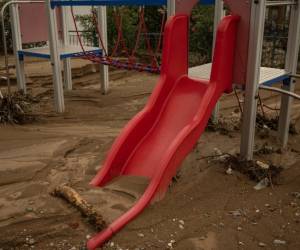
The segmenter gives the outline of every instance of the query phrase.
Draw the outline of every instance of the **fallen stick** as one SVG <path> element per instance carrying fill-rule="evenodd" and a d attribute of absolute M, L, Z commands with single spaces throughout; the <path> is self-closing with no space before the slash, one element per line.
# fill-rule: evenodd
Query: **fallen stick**
<path fill-rule="evenodd" d="M 56 187 L 52 193 L 50 193 L 54 196 L 62 198 L 75 207 L 80 211 L 83 216 L 87 218 L 88 222 L 92 225 L 96 227 L 97 230 L 101 230 L 105 228 L 107 224 L 106 223 L 103 218 L 103 216 L 96 211 L 93 206 L 86 201 L 72 188 L 66 185 L 63 185 Z"/>

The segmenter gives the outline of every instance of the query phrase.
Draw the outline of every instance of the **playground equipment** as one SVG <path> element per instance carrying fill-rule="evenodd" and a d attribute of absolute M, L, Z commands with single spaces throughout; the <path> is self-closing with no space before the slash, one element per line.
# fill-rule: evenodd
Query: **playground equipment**
<path fill-rule="evenodd" d="M 182 1 L 178 0 L 163 1 L 159 0 L 45 0 L 50 24 L 49 32 L 51 60 L 54 74 L 54 83 L 56 87 L 58 111 L 63 111 L 63 101 L 62 88 L 60 72 L 60 58 L 61 54 L 58 50 L 57 30 L 55 9 L 60 6 L 99 6 L 100 28 L 101 35 L 106 34 L 105 19 L 105 5 L 160 5 L 168 3 L 168 13 L 171 17 L 165 28 L 163 48 L 163 56 L 159 81 L 145 108 L 127 125 L 113 145 L 100 171 L 92 181 L 92 185 L 102 187 L 118 177 L 126 175 L 142 176 L 150 181 L 144 194 L 131 209 L 88 242 L 89 249 L 94 249 L 102 244 L 134 218 L 152 201 L 161 199 L 164 195 L 172 178 L 175 174 L 185 156 L 189 153 L 204 130 L 211 113 L 220 96 L 225 92 L 230 92 L 234 83 L 245 91 L 245 98 L 241 144 L 241 158 L 248 160 L 252 159 L 253 155 L 256 111 L 259 88 L 269 88 L 262 85 L 271 85 L 280 81 L 284 81 L 283 90 L 277 90 L 283 94 L 280 116 L 279 127 L 280 137 L 285 147 L 287 141 L 289 120 L 292 97 L 299 97 L 293 94 L 300 37 L 300 9 L 297 1 L 235 0 L 224 0 L 230 9 L 231 15 L 224 17 L 220 23 L 215 37 L 214 54 L 212 63 L 189 69 L 188 64 L 188 28 L 190 11 L 199 0 Z M 266 6 L 291 5 L 291 18 L 286 65 L 285 69 L 264 68 L 260 66 Z M 216 20 L 222 19 L 222 1 L 216 1 Z M 215 1 L 205 0 L 201 3 L 211 4 Z M 106 40 L 103 47 L 107 46 Z"/>
<path fill-rule="evenodd" d="M 16 60 L 16 70 L 18 89 L 23 90 L 26 94 L 26 84 L 24 66 L 24 61 L 25 57 L 37 57 L 51 60 L 53 76 L 54 98 L 54 102 L 55 110 L 60 113 L 65 111 L 63 90 L 72 90 L 72 81 L 70 59 L 77 57 L 87 57 L 100 64 L 100 82 L 103 95 L 108 92 L 109 88 L 108 65 L 120 66 L 124 68 L 134 68 L 139 71 L 144 70 L 157 73 L 160 69 L 142 65 L 121 63 L 115 60 L 98 60 L 103 57 L 105 51 L 107 51 L 107 33 L 106 6 L 131 5 L 139 6 L 168 5 L 168 13 L 171 14 L 170 1 L 162 0 L 149 1 L 149 0 L 140 1 L 90 0 L 77 1 L 29 0 L 13 0 L 6 3 L 2 8 L 0 13 L 1 17 L 6 69 L 6 75 L 9 76 L 9 70 L 6 41 L 4 22 L 4 12 L 9 6 L 11 15 L 11 22 L 14 53 Z M 69 27 L 66 21 L 69 13 L 69 6 L 98 6 L 97 11 L 99 38 L 101 37 L 100 48 L 81 46 L 71 46 L 68 42 L 68 33 Z M 31 43 L 47 41 L 49 46 L 39 47 L 27 49 L 23 49 L 23 43 Z M 203 4 L 212 4 L 213 0 L 203 0 Z M 63 65 L 64 79 L 62 79 L 61 73 L 62 69 L 61 64 L 63 60 Z M 36 27 L 36 32 L 32 32 L 32 27 Z M 7 78 L 8 85 L 10 85 L 10 77 Z"/>
<path fill-rule="evenodd" d="M 179 14 L 170 19 L 165 29 L 162 69 L 159 81 L 146 106 L 126 127 L 114 144 L 101 170 L 93 180 L 91 185 L 104 186 L 114 179 L 123 175 L 142 176 L 150 180 L 144 194 L 131 209 L 115 221 L 106 229 L 88 241 L 88 249 L 94 249 L 102 244 L 134 218 L 153 200 L 158 200 L 162 199 L 171 181 L 182 161 L 191 150 L 204 130 L 213 109 L 220 96 L 225 92 L 230 92 L 232 88 L 232 71 L 234 57 L 235 38 L 239 16 L 228 16 L 223 19 L 219 26 L 212 69 L 212 74 L 209 81 L 189 78 L 187 75 L 188 71 L 188 15 Z M 179 38 L 177 34 L 182 34 Z"/>
<path fill-rule="evenodd" d="M 7 7 L 10 7 L 13 47 L 16 60 L 16 70 L 18 89 L 23 90 L 26 94 L 26 85 L 24 65 L 24 57 L 35 57 L 47 59 L 51 59 L 53 67 L 53 80 L 54 92 L 55 110 L 58 112 L 64 112 L 63 88 L 60 63 L 63 60 L 64 76 L 64 87 L 68 90 L 72 90 L 72 80 L 70 58 L 81 56 L 82 52 L 79 47 L 69 45 L 68 40 L 67 10 L 62 8 L 52 13 L 47 16 L 47 9 L 44 1 L 26 1 L 21 0 L 7 2 L 2 8 L 1 13 L 2 29 L 4 32 L 4 13 Z M 49 46 L 37 47 L 35 48 L 23 49 L 23 44 L 30 43 L 45 42 L 49 41 Z M 9 75 L 9 70 L 7 56 L 7 46 L 4 34 L 3 39 L 6 62 L 7 75 Z M 90 53 L 101 54 L 101 49 L 94 47 L 88 47 L 83 48 Z M 102 86 L 103 92 L 106 92 L 106 87 Z M 32 31 L 32 27 L 35 27 L 35 32 Z M 55 39 L 55 43 L 50 41 Z M 58 63 L 60 67 L 55 67 Z M 102 83 L 106 82 L 102 79 Z M 49 32 L 47 31 L 49 26 Z"/>
<path fill-rule="evenodd" d="M 264 86 L 269 86 L 268 91 L 271 90 L 282 93 L 280 113 L 278 131 L 278 135 L 283 147 L 287 146 L 289 132 L 290 118 L 290 114 L 292 106 L 292 99 L 296 97 L 294 93 L 297 74 L 297 68 L 300 40 L 300 10 L 298 1 L 272 1 L 261 0 L 257 1 L 247 1 L 251 6 L 248 14 L 250 14 L 248 28 L 243 29 L 249 31 L 249 41 L 246 42 L 248 47 L 246 51 L 239 50 L 236 55 L 241 56 L 249 55 L 246 63 L 238 71 L 235 65 L 235 74 L 234 84 L 243 83 L 241 87 L 244 91 L 245 95 L 240 152 L 241 157 L 246 160 L 251 160 L 253 156 L 256 116 L 258 100 L 258 95 L 259 89 L 268 89 Z M 263 39 L 266 8 L 273 6 L 290 6 L 291 11 L 288 40 L 286 57 L 285 68 L 281 69 L 261 67 L 261 60 Z M 204 79 L 209 79 L 211 71 L 211 64 L 206 64 L 190 69 L 190 75 Z M 270 86 L 281 81 L 285 92 L 278 89 L 272 88 Z M 239 11 L 237 14 L 247 15 L 247 13 Z M 236 62 L 245 63 L 245 61 L 241 62 L 236 57 Z M 240 76 L 244 75 L 244 79 Z M 238 45 L 241 43 L 238 40 Z"/>
<path fill-rule="evenodd" d="M 72 7 L 71 6 L 71 11 L 75 28 L 80 45 L 84 54 L 83 58 L 91 61 L 91 62 L 109 65 L 114 67 L 119 68 L 130 70 L 145 71 L 151 73 L 159 73 L 160 69 L 159 64 L 157 58 L 157 53 L 159 52 L 161 45 L 162 34 L 165 20 L 165 13 L 162 17 L 161 30 L 156 48 L 152 48 L 150 40 L 147 35 L 148 31 L 145 21 L 144 13 L 145 13 L 144 7 L 141 7 L 138 12 L 138 28 L 136 32 L 136 40 L 134 45 L 132 51 L 129 51 L 123 36 L 122 27 L 122 17 L 120 13 L 116 13 L 116 8 L 114 11 L 114 15 L 116 23 L 117 36 L 117 40 L 112 51 L 110 56 L 107 51 L 104 47 L 103 37 L 98 28 L 96 28 L 98 39 L 100 43 L 102 48 L 104 48 L 102 54 L 95 54 L 92 52 L 86 52 L 80 37 Z M 136 53 L 139 47 L 140 39 L 141 41 L 142 31 L 145 35 L 145 44 L 147 48 L 148 55 L 151 59 L 151 64 L 144 64 L 136 62 Z M 117 53 L 120 48 L 125 51 L 125 56 L 127 57 L 127 61 L 115 59 L 117 57 Z M 98 27 L 99 25 L 94 11 L 92 11 L 92 17 L 94 25 Z"/>

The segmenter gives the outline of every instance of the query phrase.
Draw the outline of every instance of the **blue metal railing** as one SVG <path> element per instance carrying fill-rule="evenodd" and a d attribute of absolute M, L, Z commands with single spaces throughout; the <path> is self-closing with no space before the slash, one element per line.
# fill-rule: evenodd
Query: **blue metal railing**
<path fill-rule="evenodd" d="M 58 6 L 95 6 L 99 5 L 108 6 L 128 5 L 135 6 L 142 6 L 140 5 L 155 6 L 165 5 L 167 4 L 167 0 L 52 0 L 51 3 L 51 7 L 54 8 Z M 199 1 L 201 5 L 213 5 L 215 2 L 215 0 L 201 0 Z"/>

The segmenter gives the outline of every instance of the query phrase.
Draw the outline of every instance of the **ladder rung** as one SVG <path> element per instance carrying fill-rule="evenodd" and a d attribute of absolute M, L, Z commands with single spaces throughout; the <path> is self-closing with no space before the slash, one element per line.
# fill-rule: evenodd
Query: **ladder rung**
<path fill-rule="evenodd" d="M 296 5 L 297 3 L 298 2 L 291 0 L 293 1 L 268 1 L 266 2 L 266 6 L 283 6 Z"/>

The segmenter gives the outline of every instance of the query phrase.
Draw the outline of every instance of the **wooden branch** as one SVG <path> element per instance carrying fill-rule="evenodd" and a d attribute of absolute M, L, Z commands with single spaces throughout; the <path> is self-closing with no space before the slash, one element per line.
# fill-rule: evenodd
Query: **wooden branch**
<path fill-rule="evenodd" d="M 56 187 L 52 193 L 50 193 L 54 196 L 62 198 L 75 207 L 81 212 L 82 216 L 86 217 L 89 223 L 94 226 L 97 230 L 101 230 L 105 228 L 107 224 L 106 223 L 103 218 L 103 216 L 96 211 L 93 206 L 86 201 L 72 188 L 66 185 L 63 185 Z"/>

